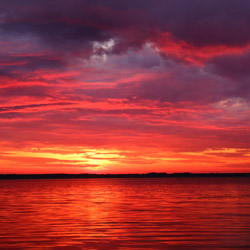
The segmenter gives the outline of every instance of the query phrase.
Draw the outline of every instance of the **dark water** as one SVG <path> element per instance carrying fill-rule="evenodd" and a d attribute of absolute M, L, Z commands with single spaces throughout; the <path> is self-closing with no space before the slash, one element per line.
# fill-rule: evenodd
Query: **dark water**
<path fill-rule="evenodd" d="M 123 250 L 148 249 L 156 250 L 165 249 L 250 249 L 250 178 L 160 178 L 158 179 L 79 179 L 49 180 L 6 180 L 0 181 L 0 249 L 61 249 L 78 250 L 83 249 L 94 250 L 98 249 L 102 250 L 125 249 Z"/>

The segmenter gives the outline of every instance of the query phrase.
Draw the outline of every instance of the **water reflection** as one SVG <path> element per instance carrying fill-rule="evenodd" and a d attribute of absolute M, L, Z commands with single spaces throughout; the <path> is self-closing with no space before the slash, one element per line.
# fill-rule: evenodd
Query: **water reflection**
<path fill-rule="evenodd" d="M 118 249 L 209 249 L 250 248 L 250 184 L 248 178 L 168 178 L 164 179 L 93 179 L 51 180 L 5 180 L 0 182 L 1 193 L 0 198 L 0 216 L 1 220 L 0 239 L 0 249 L 84 249 L 95 250 Z"/>

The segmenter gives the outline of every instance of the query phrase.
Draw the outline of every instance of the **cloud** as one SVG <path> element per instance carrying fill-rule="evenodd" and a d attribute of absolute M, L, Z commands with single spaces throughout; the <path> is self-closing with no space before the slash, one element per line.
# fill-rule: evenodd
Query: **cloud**
<path fill-rule="evenodd" d="M 15 110 L 23 110 L 29 108 L 37 108 L 41 107 L 56 106 L 62 106 L 67 105 L 67 106 L 72 104 L 74 103 L 65 103 L 61 102 L 59 103 L 53 103 L 37 104 L 21 105 L 14 106 L 10 106 L 0 107 L 0 112 L 3 112 Z"/>
<path fill-rule="evenodd" d="M 18 56 L 5 56 L 1 58 L 0 63 L 0 75 L 7 78 L 11 79 L 26 80 L 30 78 L 35 77 L 33 76 L 39 72 L 37 71 L 50 71 L 52 70 L 61 71 L 65 70 L 66 63 L 63 58 L 53 58 L 53 55 L 48 57 L 44 56 L 21 55 L 16 55 Z"/>
<path fill-rule="evenodd" d="M 250 61 L 250 54 L 248 51 L 248 53 L 232 55 L 227 55 L 219 56 L 215 57 L 207 62 L 206 65 L 206 69 L 211 72 L 220 75 L 220 76 L 229 78 L 229 79 L 241 82 L 249 79 L 250 75 L 249 66 L 248 68 Z"/>
<path fill-rule="evenodd" d="M 132 48 L 137 49 L 141 48 L 148 42 L 162 46 L 162 40 L 166 39 L 166 34 L 170 34 L 165 41 L 167 45 L 170 37 L 176 43 L 182 42 L 189 46 L 196 48 L 197 54 L 199 49 L 203 48 L 223 46 L 225 47 L 243 47 L 249 45 L 250 38 L 249 29 L 250 23 L 248 10 L 250 5 L 247 1 L 241 0 L 204 1 L 202 2 L 195 0 L 186 1 L 182 0 L 174 1 L 162 0 L 158 1 L 157 6 L 153 0 L 139 0 L 123 2 L 119 1 L 86 1 L 75 0 L 70 2 L 66 1 L 39 1 L 33 2 L 26 0 L 21 2 L 15 1 L 1 1 L 0 5 L 1 9 L 1 24 L 0 28 L 3 36 L 22 37 L 29 39 L 36 38 L 37 42 L 48 48 L 52 48 L 57 51 L 66 55 L 70 53 L 75 56 L 89 57 L 93 52 L 93 42 L 106 42 L 111 39 L 115 40 L 115 45 L 112 51 L 114 53 L 123 53 Z"/>
<path fill-rule="evenodd" d="M 174 63 L 170 64 L 159 64 L 159 67 L 155 69 L 152 67 L 144 71 L 143 66 L 141 70 L 143 77 L 140 76 L 132 78 L 125 76 L 122 83 L 118 83 L 110 86 L 101 86 L 98 88 L 92 88 L 86 87 L 76 88 L 72 90 L 79 94 L 95 98 L 103 99 L 108 98 L 119 98 L 126 99 L 132 102 L 135 102 L 141 100 L 148 100 L 157 101 L 162 103 L 166 102 L 171 103 L 180 103 L 185 102 L 201 104 L 205 105 L 217 102 L 229 98 L 234 97 L 238 94 L 234 91 L 241 88 L 235 82 L 229 81 L 211 73 L 209 71 L 196 66 L 190 66 L 180 63 Z M 137 72 L 139 72 L 140 68 L 137 68 Z M 131 65 L 133 69 L 133 61 Z"/>
<path fill-rule="evenodd" d="M 50 96 L 49 92 L 48 87 L 41 85 L 36 85 L 34 86 L 15 86 L 0 88 L 0 96 L 7 97 L 20 96 L 24 96 L 40 98 L 48 97 Z"/>

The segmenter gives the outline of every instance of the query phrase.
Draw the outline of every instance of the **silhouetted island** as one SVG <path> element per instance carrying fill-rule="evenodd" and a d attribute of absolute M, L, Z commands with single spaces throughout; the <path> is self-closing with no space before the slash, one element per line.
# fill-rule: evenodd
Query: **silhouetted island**
<path fill-rule="evenodd" d="M 140 174 L 86 174 L 88 173 L 82 174 L 0 174 L 0 179 L 4 180 L 5 179 L 68 179 L 75 178 L 73 179 L 82 178 L 161 178 L 182 177 L 250 177 L 250 173 L 188 173 L 190 172 L 182 173 L 173 173 L 169 174 L 165 173 L 160 173 L 150 172 L 152 173 Z"/>

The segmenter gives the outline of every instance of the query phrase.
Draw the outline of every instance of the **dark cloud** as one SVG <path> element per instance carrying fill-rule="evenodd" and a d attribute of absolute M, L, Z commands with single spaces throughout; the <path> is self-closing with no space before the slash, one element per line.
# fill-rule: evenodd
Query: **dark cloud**
<path fill-rule="evenodd" d="M 250 76 L 249 66 L 250 60 L 250 53 L 243 54 L 229 55 L 218 56 L 208 61 L 205 66 L 205 70 L 214 74 L 218 75 L 223 78 L 227 81 L 227 86 L 224 92 L 230 93 L 230 97 L 239 97 L 245 99 L 249 101 L 250 99 L 250 84 L 249 86 Z"/>
<path fill-rule="evenodd" d="M 222 45 L 241 46 L 249 43 L 250 35 L 249 31 L 250 20 L 248 12 L 250 6 L 249 2 L 242 0 L 239 1 L 235 0 L 223 0 L 219 1 L 213 0 L 205 1 L 193 0 L 189 1 L 181 0 L 174 1 L 161 1 L 161 5 L 158 5 L 156 13 L 158 16 L 158 24 L 161 28 L 161 30 L 168 30 L 177 38 L 185 41 L 196 46 Z"/>
<path fill-rule="evenodd" d="M 49 88 L 45 86 L 41 85 L 37 85 L 33 86 L 17 86 L 0 88 L 0 96 L 5 97 L 22 96 L 26 96 L 39 98 L 48 97 L 50 96 L 49 92 Z"/>
<path fill-rule="evenodd" d="M 231 79 L 234 80 L 238 80 L 243 81 L 249 79 L 250 75 L 249 65 L 250 63 L 250 53 L 246 53 L 244 54 L 228 55 L 218 56 L 210 60 L 206 63 L 206 69 L 211 72 Z"/>
<path fill-rule="evenodd" d="M 3 112 L 17 110 L 22 110 L 28 108 L 35 108 L 51 106 L 58 106 L 71 105 L 74 103 L 63 102 L 59 102 L 57 103 L 52 103 L 36 104 L 22 105 L 10 106 L 0 107 L 0 112 Z"/>
<path fill-rule="evenodd" d="M 0 74 L 2 77 L 4 76 L 13 78 L 24 79 L 28 77 L 27 73 L 33 72 L 37 70 L 47 70 L 54 69 L 61 70 L 59 71 L 65 70 L 66 63 L 64 59 L 63 58 L 48 56 L 31 56 L 27 55 L 29 56 L 8 56 L 10 57 L 5 56 L 1 57 L 0 64 Z"/>
<path fill-rule="evenodd" d="M 112 38 L 117 42 L 114 51 L 118 53 L 133 47 L 137 49 L 148 41 L 155 42 L 155 35 L 167 32 L 171 33 L 176 40 L 183 40 L 190 44 L 200 47 L 214 45 L 242 46 L 248 44 L 250 40 L 250 17 L 249 15 L 250 3 L 244 0 L 223 0 L 219 1 L 215 0 L 206 1 L 190 0 L 191 1 L 181 0 L 174 1 L 166 0 L 159 0 L 156 5 L 154 0 L 116 1 L 117 0 L 105 1 L 101 0 L 97 1 L 78 0 L 70 1 L 32 1 L 26 0 L 20 1 L 0 1 L 2 21 L 0 26 L 3 34 L 8 34 L 13 36 L 28 35 L 34 36 L 39 38 L 40 42 L 44 42 L 55 49 L 59 49 L 63 52 L 78 52 L 82 55 L 90 53 L 92 42 L 97 41 L 102 42 Z"/>
<path fill-rule="evenodd" d="M 241 87 L 243 87 L 236 82 L 227 80 L 205 71 L 198 67 L 188 67 L 181 64 L 176 64 L 176 65 L 168 69 L 169 71 L 162 69 L 157 76 L 152 79 L 141 79 L 118 84 L 112 87 L 88 88 L 74 89 L 75 93 L 84 96 L 102 99 L 111 98 L 120 98 L 129 100 L 131 102 L 136 102 L 140 100 L 151 100 L 161 102 L 177 103 L 186 102 L 201 104 L 211 104 L 228 98 L 237 97 L 246 97 L 244 90 L 241 94 Z"/>
<path fill-rule="evenodd" d="M 94 52 L 93 48 L 94 42 L 106 42 L 113 38 L 115 42 L 114 48 L 105 52 L 118 54 L 126 52 L 126 56 L 113 59 L 113 65 L 104 65 L 114 67 L 132 69 L 137 65 L 146 70 L 152 70 L 157 67 L 162 67 L 159 77 L 147 80 L 143 79 L 131 81 L 111 87 L 86 88 L 82 87 L 60 91 L 61 95 L 71 94 L 75 97 L 79 96 L 97 98 L 124 98 L 131 101 L 142 99 L 156 100 L 162 102 L 186 102 L 211 103 L 233 97 L 249 98 L 249 86 L 248 82 L 249 74 L 248 66 L 250 59 L 250 54 L 217 56 L 209 60 L 205 65 L 204 70 L 197 66 L 192 68 L 171 59 L 172 65 L 166 63 L 164 64 L 152 48 L 147 50 L 144 45 L 149 42 L 158 44 L 161 35 L 165 32 L 170 32 L 176 41 L 183 41 L 199 48 L 207 46 L 246 46 L 250 40 L 250 18 L 248 12 L 250 5 L 247 1 L 225 0 L 217 1 L 179 0 L 175 1 L 165 0 L 159 0 L 156 5 L 154 0 L 117 1 L 113 0 L 108 1 L 96 0 L 50 1 L 46 0 L 28 1 L 9 0 L 11 1 L 0 1 L 1 17 L 0 27 L 2 39 L 6 36 L 8 40 L 23 37 L 23 43 L 34 41 L 40 45 L 41 55 L 19 55 L 3 56 L 0 62 L 2 66 L 0 70 L 1 76 L 13 76 L 20 79 L 28 72 L 32 72 L 43 69 L 47 70 L 54 69 L 66 71 L 69 62 L 75 55 L 88 58 L 94 53 L 103 53 L 106 49 L 101 46 Z M 19 86 L 2 88 L 0 92 L 1 96 L 22 96 L 45 97 L 50 95 L 50 88 L 42 86 Z M 136 54 L 135 48 L 141 48 L 142 55 Z M 97 71 L 96 78 L 100 77 Z M 161 73 L 165 70 L 166 74 Z M 167 58 L 163 59 L 167 62 Z"/>

